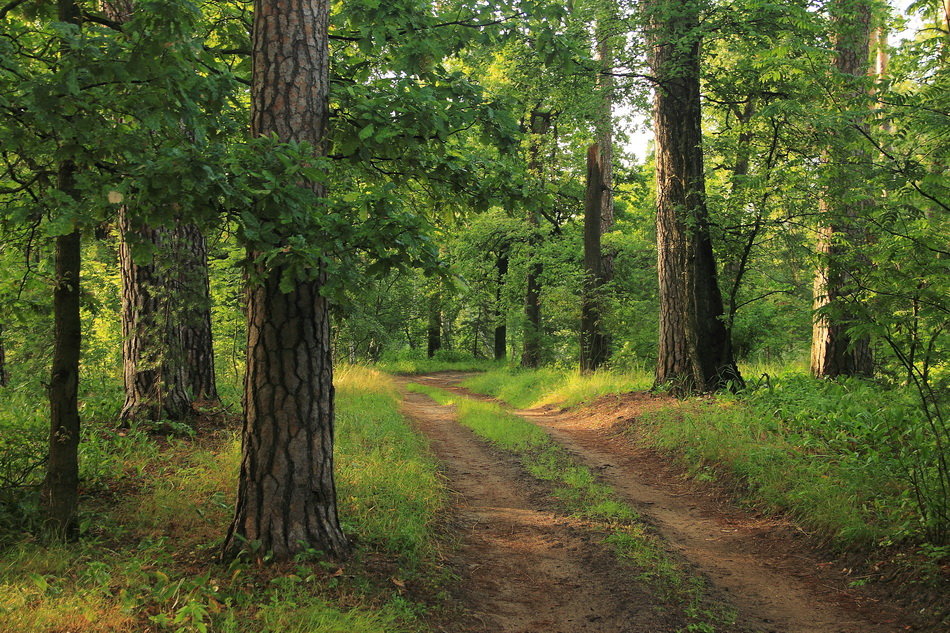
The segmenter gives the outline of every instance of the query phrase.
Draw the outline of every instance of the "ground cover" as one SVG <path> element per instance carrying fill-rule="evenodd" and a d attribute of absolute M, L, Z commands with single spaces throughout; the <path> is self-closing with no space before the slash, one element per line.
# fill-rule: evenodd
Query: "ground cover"
<path fill-rule="evenodd" d="M 115 456 L 95 472 L 85 470 L 83 540 L 75 545 L 46 546 L 20 534 L 7 534 L 0 569 L 0 629 L 3 633 L 129 631 L 219 632 L 283 632 L 398 633 L 424 630 L 428 600 L 445 578 L 434 565 L 440 554 L 436 526 L 446 493 L 425 443 L 398 412 L 397 395 L 388 376 L 361 367 L 338 371 L 337 478 L 341 517 L 356 547 L 354 557 L 343 565 L 325 559 L 317 552 L 307 552 L 291 564 L 260 566 L 253 556 L 221 564 L 217 554 L 231 515 L 240 448 L 234 415 L 203 416 L 195 434 L 157 436 L 137 427 L 124 431 L 101 427 L 95 430 L 96 454 Z"/>

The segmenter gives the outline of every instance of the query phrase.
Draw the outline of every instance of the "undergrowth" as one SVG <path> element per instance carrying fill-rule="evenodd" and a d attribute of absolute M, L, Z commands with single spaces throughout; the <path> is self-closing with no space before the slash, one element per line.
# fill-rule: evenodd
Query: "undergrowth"
<path fill-rule="evenodd" d="M 590 402 L 604 395 L 625 393 L 631 391 L 649 389 L 654 378 L 645 371 L 625 373 L 606 370 L 585 374 L 572 370 L 549 368 L 534 370 L 506 367 L 500 367 L 467 379 L 463 382 L 463 386 L 477 393 L 495 396 L 517 408 L 529 408 L 555 404 L 567 407 Z"/>
<path fill-rule="evenodd" d="M 590 469 L 579 463 L 540 428 L 518 416 L 507 412 L 499 405 L 461 396 L 445 390 L 414 383 L 409 385 L 409 390 L 425 394 L 441 405 L 455 405 L 460 423 L 494 445 L 517 456 L 525 470 L 537 479 L 554 485 L 553 494 L 568 512 L 588 521 L 621 558 L 630 562 L 638 570 L 638 578 L 653 588 L 663 600 L 682 606 L 684 614 L 690 622 L 687 631 L 715 630 L 716 625 L 730 623 L 736 614 L 708 600 L 705 583 L 691 573 L 665 550 L 661 540 L 645 529 L 645 524 L 635 510 L 618 500 L 615 492 L 611 487 L 599 482 Z"/>
<path fill-rule="evenodd" d="M 198 436 L 156 436 L 141 428 L 116 432 L 111 425 L 87 423 L 83 474 L 83 538 L 78 544 L 46 546 L 8 525 L 0 563 L 0 633 L 142 631 L 185 633 L 263 633 L 267 632 L 410 633 L 424 630 L 425 607 L 412 595 L 434 595 L 445 577 L 436 568 L 438 553 L 433 527 L 447 496 L 425 443 L 399 414 L 396 392 L 389 378 L 373 370 L 351 367 L 337 373 L 338 410 L 336 456 L 340 513 L 346 532 L 358 546 L 352 558 L 341 565 L 325 561 L 319 552 L 305 552 L 292 563 L 260 566 L 243 556 L 226 566 L 216 561 L 232 513 L 240 455 L 236 418 Z M 105 459 L 105 464 L 89 464 L 92 459 Z"/>
<path fill-rule="evenodd" d="M 694 475 L 704 479 L 722 472 L 744 484 L 753 503 L 766 510 L 789 512 L 804 527 L 841 546 L 863 546 L 924 539 L 928 528 L 914 491 L 914 465 L 932 451 L 924 422 L 916 417 L 912 394 L 859 380 L 817 381 L 805 375 L 792 374 L 767 381 L 734 397 L 722 395 L 714 399 L 696 399 L 679 402 L 664 410 L 647 414 L 630 430 L 650 445 L 676 453 Z"/>

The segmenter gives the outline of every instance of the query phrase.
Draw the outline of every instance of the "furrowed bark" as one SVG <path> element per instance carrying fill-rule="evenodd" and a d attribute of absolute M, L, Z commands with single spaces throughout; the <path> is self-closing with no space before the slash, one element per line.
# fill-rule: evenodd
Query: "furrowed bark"
<path fill-rule="evenodd" d="M 349 548 L 338 521 L 333 468 L 334 397 L 332 375 L 329 305 L 319 291 L 327 279 L 322 270 L 311 280 L 296 279 L 291 292 L 281 292 L 282 267 L 264 270 L 258 264 L 248 291 L 248 339 L 244 397 L 243 448 L 236 511 L 224 545 L 225 558 L 246 549 L 270 554 L 280 561 L 310 547 L 336 557 L 345 555 Z M 308 141 L 323 153 L 329 79 L 327 37 L 329 6 L 328 0 L 256 0 L 253 26 L 252 135 L 274 134 L 283 141 Z M 323 194 L 321 185 L 312 183 L 316 194 Z M 255 252 L 250 252 L 251 261 L 258 261 Z"/>

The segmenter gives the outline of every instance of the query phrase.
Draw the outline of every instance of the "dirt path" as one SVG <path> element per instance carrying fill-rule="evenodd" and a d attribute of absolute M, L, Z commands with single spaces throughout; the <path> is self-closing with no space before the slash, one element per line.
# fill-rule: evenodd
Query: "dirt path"
<path fill-rule="evenodd" d="M 544 495 L 511 460 L 487 447 L 472 432 L 456 423 L 452 407 L 440 406 L 421 394 L 407 393 L 403 410 L 429 438 L 434 452 L 443 465 L 450 487 L 457 492 L 456 518 L 461 543 L 452 563 L 461 576 L 458 598 L 464 607 L 463 621 L 443 624 L 442 630 L 451 633 L 660 633 L 678 631 L 684 624 L 673 615 L 660 613 L 655 607 L 659 604 L 607 553 L 591 541 L 578 524 L 549 510 Z"/>
<path fill-rule="evenodd" d="M 906 630 L 898 615 L 858 600 L 822 576 L 817 561 L 799 549 L 802 544 L 782 540 L 788 533 L 765 520 L 689 490 L 674 488 L 657 480 L 666 467 L 656 457 L 609 432 L 617 416 L 602 416 L 595 418 L 548 410 L 525 410 L 516 412 L 549 432 L 553 438 L 601 476 L 645 517 L 679 553 L 728 596 L 739 611 L 741 626 L 756 631 L 783 633 L 880 633 Z M 414 378 L 416 381 L 480 397 L 456 386 L 466 375 L 446 373 Z M 605 632 L 628 629 L 606 628 Z M 653 629 L 630 629 L 647 632 Z"/>

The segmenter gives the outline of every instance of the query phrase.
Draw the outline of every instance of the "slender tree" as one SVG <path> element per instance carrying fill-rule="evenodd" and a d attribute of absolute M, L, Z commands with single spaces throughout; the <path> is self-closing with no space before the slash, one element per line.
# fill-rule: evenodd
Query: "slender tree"
<path fill-rule="evenodd" d="M 6 367 L 6 361 L 4 341 L 3 330 L 2 324 L 0 324 L 0 387 L 6 387 L 8 384 L 8 375 Z"/>
<path fill-rule="evenodd" d="M 495 260 L 495 265 L 497 276 L 495 290 L 493 319 L 495 324 L 493 335 L 493 354 L 496 361 L 505 359 L 507 352 L 507 330 L 506 317 L 503 302 L 502 293 L 509 266 L 508 245 L 504 244 L 498 247 Z"/>
<path fill-rule="evenodd" d="M 656 81 L 653 112 L 656 143 L 656 218 L 660 309 L 658 359 L 656 382 L 658 386 L 668 385 L 676 393 L 713 391 L 723 388 L 729 380 L 741 381 L 733 356 L 731 341 L 723 320 L 723 304 L 717 279 L 706 206 L 702 148 L 700 85 L 700 35 L 698 5 L 690 0 L 655 0 L 648 6 L 651 65 Z"/>
<path fill-rule="evenodd" d="M 438 288 L 430 292 L 428 299 L 427 312 L 427 357 L 432 358 L 435 354 L 442 346 L 442 324 L 441 299 L 441 294 Z"/>
<path fill-rule="evenodd" d="M 52 366 L 48 390 L 50 410 L 49 454 L 46 473 L 40 493 L 40 501 L 44 512 L 45 532 L 55 539 L 74 540 L 79 534 L 77 515 L 79 474 L 78 451 L 80 436 L 80 421 L 78 409 L 79 366 L 81 349 L 80 282 L 81 254 L 81 232 L 77 229 L 56 238 L 53 302 L 54 322 L 54 342 Z M 59 165 L 56 186 L 67 200 L 76 201 L 76 165 L 66 159 Z M 57 17 L 60 22 L 75 25 L 81 25 L 81 10 L 74 0 L 57 0 Z M 62 55 L 70 54 L 64 45 Z"/>
<path fill-rule="evenodd" d="M 814 306 L 816 313 L 814 321 L 811 352 L 811 370 L 815 376 L 828 378 L 846 375 L 870 376 L 874 371 L 869 339 L 865 337 L 852 337 L 848 331 L 854 321 L 849 304 L 853 301 L 854 277 L 862 265 L 856 251 L 866 240 L 861 224 L 868 211 L 870 199 L 854 191 L 854 184 L 862 181 L 857 171 L 867 160 L 865 153 L 856 148 L 856 140 L 847 130 L 855 129 L 868 130 L 864 116 L 854 115 L 848 123 L 848 128 L 836 144 L 828 149 L 827 158 L 828 183 L 820 205 L 823 220 L 819 230 L 817 249 L 819 263 L 814 282 Z M 835 0 L 830 6 L 835 32 L 835 48 L 834 69 L 847 86 L 840 96 L 843 110 L 860 101 L 864 90 L 861 82 L 869 68 L 871 21 L 871 6 L 867 0 Z"/>
<path fill-rule="evenodd" d="M 314 548 L 339 557 L 349 549 L 338 521 L 333 466 L 334 400 L 328 301 L 319 292 L 327 279 L 322 265 L 310 275 L 295 274 L 286 264 L 266 265 L 255 251 L 248 254 L 254 264 L 248 294 L 247 365 L 245 379 L 242 459 L 235 516 L 223 547 L 226 557 L 250 546 L 285 560 L 304 548 Z M 318 153 L 325 152 L 324 139 L 328 115 L 328 42 L 329 2 L 325 0 L 255 0 L 253 25 L 252 136 L 272 135 L 284 142 L 309 142 Z M 323 186 L 312 181 L 307 184 L 320 197 Z"/>
<path fill-rule="evenodd" d="M 541 275 L 544 267 L 535 253 L 528 265 L 525 300 L 525 322 L 521 363 L 523 367 L 539 367 L 541 362 Z M 541 179 L 541 147 L 543 136 L 549 132 L 551 126 L 552 112 L 536 107 L 529 115 L 529 129 L 531 136 L 531 145 L 529 151 L 529 171 Z M 537 246 L 539 225 L 539 212 L 535 209 L 529 208 L 527 216 L 528 224 L 537 234 L 531 239 Z"/>
<path fill-rule="evenodd" d="M 589 147 L 587 157 L 587 176 L 584 227 L 584 260 L 585 276 L 582 306 L 580 352 L 580 367 L 583 372 L 593 371 L 605 362 L 608 352 L 608 342 L 601 323 L 601 292 L 605 281 L 601 242 L 603 198 L 602 191 L 604 186 L 602 162 L 604 155 L 597 142 Z"/>

